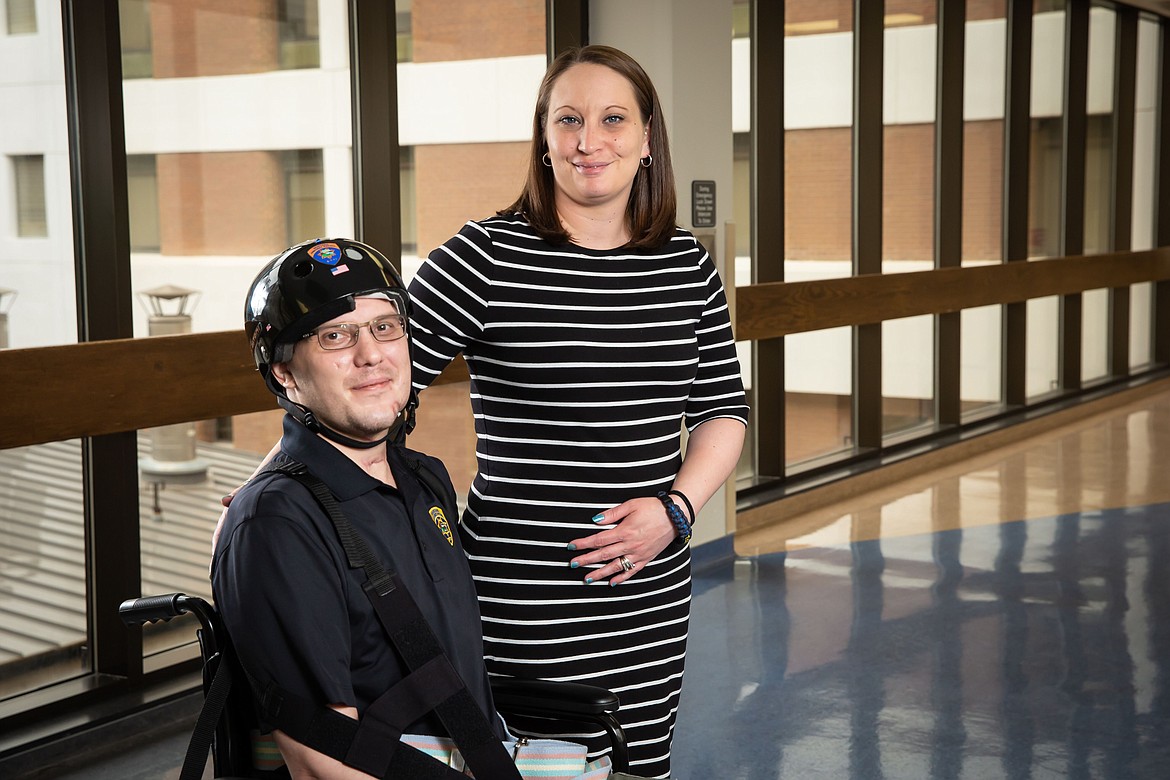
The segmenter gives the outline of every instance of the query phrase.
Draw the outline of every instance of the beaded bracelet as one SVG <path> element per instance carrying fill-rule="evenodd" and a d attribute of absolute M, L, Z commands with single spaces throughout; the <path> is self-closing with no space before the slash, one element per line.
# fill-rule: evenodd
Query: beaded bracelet
<path fill-rule="evenodd" d="M 666 491 L 659 491 L 657 497 L 661 501 L 665 508 L 669 519 L 675 527 L 678 537 L 682 539 L 684 543 L 689 542 L 691 535 L 691 528 L 681 510 Z"/>

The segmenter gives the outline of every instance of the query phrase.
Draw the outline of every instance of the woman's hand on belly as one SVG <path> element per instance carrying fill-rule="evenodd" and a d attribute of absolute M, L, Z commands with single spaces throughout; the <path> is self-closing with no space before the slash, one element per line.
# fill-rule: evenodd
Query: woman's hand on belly
<path fill-rule="evenodd" d="M 592 519 L 600 526 L 614 526 L 596 534 L 571 541 L 567 549 L 580 553 L 569 562 L 572 567 L 585 567 L 596 564 L 604 564 L 600 569 L 591 569 L 584 579 L 587 584 L 608 578 L 610 585 L 615 586 L 635 576 L 676 538 L 676 532 L 661 501 L 653 497 L 644 497 L 629 500 L 597 515 Z M 633 566 L 627 570 L 621 563 L 623 557 Z"/>

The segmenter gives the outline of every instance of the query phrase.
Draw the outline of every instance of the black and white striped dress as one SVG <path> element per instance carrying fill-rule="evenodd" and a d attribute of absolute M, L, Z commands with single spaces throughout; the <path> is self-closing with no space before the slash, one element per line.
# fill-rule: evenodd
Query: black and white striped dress
<path fill-rule="evenodd" d="M 467 223 L 460 233 L 430 255 L 409 287 L 414 303 L 415 383 L 421 390 L 461 351 L 470 369 L 478 464 L 461 530 L 480 599 L 488 667 L 491 674 L 590 682 L 618 692 L 635 774 L 667 777 L 670 746 L 682 682 L 690 602 L 690 559 L 688 547 L 675 542 L 633 578 L 620 586 L 582 583 L 589 570 L 571 568 L 568 541 L 598 532 L 592 516 L 623 501 L 669 489 L 681 463 L 680 422 L 689 428 L 720 417 L 746 421 L 747 410 L 723 288 L 710 258 L 693 236 L 680 228 L 661 249 L 597 251 L 570 245 L 554 247 L 539 238 L 519 214 Z M 521 733 L 535 726 L 509 723 Z"/>

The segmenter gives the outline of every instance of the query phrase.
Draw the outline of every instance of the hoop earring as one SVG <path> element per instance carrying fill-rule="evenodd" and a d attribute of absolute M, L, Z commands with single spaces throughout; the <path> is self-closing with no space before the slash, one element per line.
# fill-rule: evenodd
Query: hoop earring
<path fill-rule="evenodd" d="M 652 155 L 648 155 L 644 158 L 641 158 L 640 162 L 641 168 L 649 168 L 653 163 L 653 159 Z"/>
<path fill-rule="evenodd" d="M 541 159 L 544 166 L 552 168 L 552 163 L 548 152 L 545 152 Z"/>

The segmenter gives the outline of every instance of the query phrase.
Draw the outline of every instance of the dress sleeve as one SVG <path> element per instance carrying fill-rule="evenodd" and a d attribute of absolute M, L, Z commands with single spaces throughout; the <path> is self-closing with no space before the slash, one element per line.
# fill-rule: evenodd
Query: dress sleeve
<path fill-rule="evenodd" d="M 747 425 L 748 410 L 724 288 L 713 262 L 700 245 L 702 253 L 699 269 L 705 279 L 705 300 L 696 333 L 699 353 L 699 365 L 686 408 L 686 425 L 689 431 L 712 418 L 736 418 Z"/>
<path fill-rule="evenodd" d="M 413 315 L 414 370 L 413 383 L 418 391 L 428 386 L 457 355 L 467 349 L 482 336 L 490 299 L 491 281 L 494 275 L 493 243 L 485 228 L 478 223 L 468 222 L 459 233 L 431 253 L 409 285 Z"/>
<path fill-rule="evenodd" d="M 246 520 L 227 527 L 228 539 L 221 541 L 212 575 L 214 592 L 219 611 L 244 667 L 261 680 L 270 680 L 291 693 L 326 704 L 356 705 L 350 672 L 351 643 L 343 567 L 308 520 L 278 489 L 268 488 L 248 507 L 241 507 Z M 290 493 L 300 486 L 279 484 Z"/>

